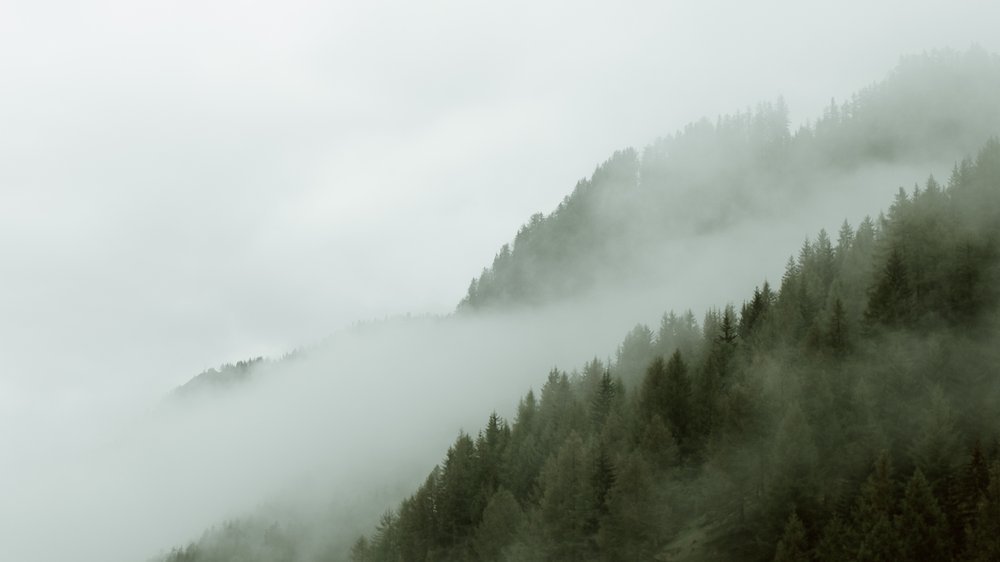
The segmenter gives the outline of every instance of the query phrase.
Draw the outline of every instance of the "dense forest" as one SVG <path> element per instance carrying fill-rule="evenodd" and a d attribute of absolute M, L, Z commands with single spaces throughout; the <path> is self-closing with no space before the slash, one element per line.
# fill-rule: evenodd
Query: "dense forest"
<path fill-rule="evenodd" d="M 948 165 L 975 151 L 1000 130 L 1000 113 L 996 106 L 996 92 L 1000 91 L 1000 58 L 975 48 L 962 53 L 944 51 L 905 57 L 887 78 L 858 92 L 845 102 L 832 101 L 821 117 L 791 130 L 788 106 L 780 99 L 713 120 L 703 119 L 640 150 L 626 149 L 615 153 L 587 179 L 582 179 L 550 215 L 535 214 L 497 254 L 491 265 L 472 281 L 459 310 L 538 304 L 585 294 L 598 287 L 618 287 L 651 267 L 663 242 L 722 230 L 750 218 L 762 219 L 797 208 L 795 204 L 821 190 L 837 189 L 834 179 L 850 182 L 862 181 L 854 174 L 879 166 L 917 164 L 925 171 L 931 162 Z"/>
<path fill-rule="evenodd" d="M 611 365 L 595 359 L 578 372 L 551 371 L 539 394 L 525 394 L 511 423 L 492 415 L 478 435 L 461 434 L 425 483 L 396 509 L 386 512 L 374 533 L 355 542 L 353 561 L 442 560 L 641 560 L 651 559 L 842 560 L 996 560 L 1000 554 L 1000 451 L 998 447 L 1000 336 L 997 311 L 1000 270 L 1000 143 L 991 140 L 977 157 L 958 164 L 945 187 L 932 178 L 909 193 L 901 189 L 887 214 L 852 227 L 845 222 L 834 240 L 823 230 L 790 261 L 778 288 L 763 282 L 743 304 L 710 311 L 699 325 L 691 313 L 665 315 L 657 331 L 639 325 L 629 333 Z M 196 549 L 177 553 L 174 560 L 198 559 Z"/>
<path fill-rule="evenodd" d="M 461 433 L 417 491 L 384 513 L 376 528 L 349 546 L 323 541 L 324 532 L 253 517 L 228 522 L 163 557 L 166 562 L 343 560 L 345 556 L 357 562 L 479 560 L 1000 560 L 1000 372 L 1000 141 L 1000 118 L 995 93 L 1000 90 L 1000 58 L 974 48 L 966 53 L 942 52 L 906 58 L 889 77 L 792 132 L 783 101 L 691 126 L 640 151 L 621 150 L 580 183 L 552 214 L 534 216 L 473 283 L 459 306 L 458 317 L 579 295 L 616 276 L 630 276 L 657 259 L 656 244 L 795 209 L 795 200 L 873 163 L 922 164 L 959 161 L 946 182 L 933 178 L 898 193 L 885 213 L 805 240 L 780 279 L 762 280 L 739 305 L 726 304 L 702 314 L 667 312 L 657 326 L 638 325 L 626 334 L 614 358 L 593 359 L 574 371 L 552 370 L 537 391 L 525 393 L 510 420 L 483 411 L 486 426 L 474 434 Z M 271 363 L 252 360 L 205 373 L 179 394 L 245 380 Z"/>

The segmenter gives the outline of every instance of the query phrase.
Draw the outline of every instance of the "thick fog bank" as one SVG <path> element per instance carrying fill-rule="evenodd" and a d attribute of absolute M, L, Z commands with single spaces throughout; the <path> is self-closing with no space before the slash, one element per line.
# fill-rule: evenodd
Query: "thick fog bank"
<path fill-rule="evenodd" d="M 920 181 L 936 169 L 879 168 L 841 179 L 799 208 L 783 208 L 716 233 L 660 244 L 642 271 L 617 273 L 615 288 L 554 306 L 439 317 L 401 319 L 358 326 L 290 358 L 254 367 L 249 382 L 192 397 L 123 396 L 99 403 L 58 399 L 30 410 L 5 410 L 3 423 L 8 459 L 0 469 L 6 499 L 0 507 L 0 526 L 11 531 L 0 549 L 0 558 L 26 561 L 64 559 L 115 561 L 141 559 L 196 538 L 207 528 L 226 519 L 254 513 L 264 504 L 299 505 L 331 513 L 351 505 L 347 519 L 362 529 L 422 479 L 461 430 L 476 432 L 492 409 L 510 419 L 518 399 L 530 386 L 538 389 L 551 367 L 573 370 L 592 357 L 613 357 L 622 337 L 637 321 L 655 325 L 664 311 L 692 308 L 698 316 L 708 307 L 746 299 L 755 284 L 780 278 L 786 258 L 797 251 L 802 239 L 820 226 L 833 232 L 845 217 L 854 222 L 886 205 L 899 185 Z M 61 540 L 50 540 L 55 529 Z"/>

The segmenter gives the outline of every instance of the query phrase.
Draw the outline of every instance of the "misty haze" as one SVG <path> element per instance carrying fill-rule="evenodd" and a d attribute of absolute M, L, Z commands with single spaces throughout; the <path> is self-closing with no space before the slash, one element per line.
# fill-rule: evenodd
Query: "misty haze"
<path fill-rule="evenodd" d="M 194 3 L 151 5 L 105 0 L 79 5 L 13 0 L 0 10 L 0 561 L 200 562 L 1000 560 L 1000 38 L 1000 7 L 986 2 L 795 3 L 505 3 Z"/>

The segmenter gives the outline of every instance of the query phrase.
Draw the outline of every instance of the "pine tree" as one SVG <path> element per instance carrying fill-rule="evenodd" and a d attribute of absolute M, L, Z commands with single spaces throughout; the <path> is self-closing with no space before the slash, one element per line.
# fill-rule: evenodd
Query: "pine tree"
<path fill-rule="evenodd" d="M 840 562 L 853 559 L 854 546 L 850 530 L 839 515 L 835 515 L 826 525 L 815 550 L 815 559 L 819 562 Z"/>
<path fill-rule="evenodd" d="M 641 431 L 639 446 L 645 456 L 656 469 L 664 470 L 678 463 L 679 457 L 679 451 L 675 439 L 659 414 L 654 414 L 649 421 Z"/>
<path fill-rule="evenodd" d="M 616 365 L 616 373 L 627 381 L 638 380 L 643 372 L 643 368 L 654 358 L 653 337 L 652 331 L 647 326 L 640 324 L 634 327 L 627 335 L 618 350 Z"/>
<path fill-rule="evenodd" d="M 858 502 L 856 521 L 860 537 L 860 542 L 857 559 L 866 562 L 889 562 L 899 559 L 898 537 L 895 527 L 892 522 L 895 515 L 895 497 L 891 465 L 887 452 L 882 452 L 875 464 L 874 469 L 862 487 L 862 492 Z"/>
<path fill-rule="evenodd" d="M 735 319 L 735 312 L 732 305 L 727 305 L 723 311 L 720 327 L 720 332 L 716 339 L 720 343 L 730 344 L 734 343 L 737 337 L 737 329 Z"/>
<path fill-rule="evenodd" d="M 484 510 L 482 520 L 475 531 L 474 548 L 480 559 L 486 561 L 501 560 L 504 549 L 513 542 L 523 522 L 523 514 L 521 508 L 513 494 L 504 489 L 499 489 L 490 499 Z"/>
<path fill-rule="evenodd" d="M 989 465 L 983 452 L 981 443 L 977 438 L 969 455 L 969 461 L 965 466 L 958 483 L 958 504 L 957 508 L 959 529 L 963 529 L 972 522 L 978 511 L 979 504 L 987 492 L 990 477 L 989 470 Z"/>
<path fill-rule="evenodd" d="M 395 512 L 390 509 L 385 512 L 381 517 L 372 541 L 372 558 L 378 560 L 395 561 L 401 558 L 399 537 L 398 518 Z"/>
<path fill-rule="evenodd" d="M 614 405 L 618 391 L 615 382 L 613 381 L 609 370 L 605 370 L 598 383 L 598 385 L 591 403 L 591 420 L 596 430 L 600 430 Z"/>
<path fill-rule="evenodd" d="M 600 520 L 606 516 L 608 512 L 607 499 L 616 479 L 615 470 L 610 457 L 602 447 L 596 451 L 591 478 L 591 487 L 593 491 L 593 505 L 591 517 L 588 522 L 586 531 L 588 535 L 595 536 L 598 529 Z"/>
<path fill-rule="evenodd" d="M 357 539 L 353 544 L 350 551 L 350 558 L 351 562 L 374 562 L 372 550 L 369 541 L 366 537 L 362 536 Z M 176 562 L 181 562 L 185 559 L 176 559 Z"/>
<path fill-rule="evenodd" d="M 986 492 L 980 500 L 977 509 L 975 520 L 967 529 L 968 538 L 965 558 L 979 562 L 1000 560 L 1000 462 L 994 462 L 989 469 L 990 475 L 990 481 Z"/>
<path fill-rule="evenodd" d="M 774 562 L 809 562 L 810 559 L 808 543 L 804 526 L 794 510 L 791 514 L 785 527 L 784 534 L 779 542 L 775 553 Z"/>
<path fill-rule="evenodd" d="M 935 384 L 931 389 L 925 415 L 921 417 L 916 437 L 910 448 L 910 453 L 915 463 L 934 486 L 938 486 L 957 466 L 961 453 L 955 419 L 951 406 L 942 388 Z"/>
<path fill-rule="evenodd" d="M 589 458 L 583 442 L 576 433 L 572 433 L 556 454 L 552 455 L 546 463 L 541 475 L 542 495 L 540 503 L 541 515 L 547 540 L 550 557 L 559 560 L 582 560 L 591 552 L 588 531 L 589 522 L 593 520 L 594 496 Z"/>
<path fill-rule="evenodd" d="M 828 339 L 830 347 L 835 357 L 841 358 L 846 354 L 848 346 L 848 338 L 847 319 L 843 304 L 840 298 L 836 298 L 833 307 L 829 323 L 828 332 Z"/>
<path fill-rule="evenodd" d="M 837 244 L 834 251 L 838 266 L 842 267 L 846 260 L 854 241 L 854 232 L 847 220 L 845 219 L 839 231 Z"/>
<path fill-rule="evenodd" d="M 502 462 L 503 456 L 510 439 L 510 430 L 506 423 L 498 416 L 496 412 L 492 412 L 488 420 L 486 429 L 480 433 L 476 441 L 476 448 L 475 453 L 477 468 L 477 479 L 482 489 L 481 494 L 485 496 L 480 502 L 483 506 L 500 484 Z"/>
<path fill-rule="evenodd" d="M 691 383 L 688 376 L 687 367 L 679 352 L 675 352 L 671 357 L 665 368 L 664 400 L 666 419 L 672 432 L 678 439 L 683 440 L 687 438 L 690 432 L 691 421 Z"/>
<path fill-rule="evenodd" d="M 477 480 L 477 467 L 474 443 L 470 437 L 462 432 L 448 451 L 441 473 L 440 482 L 437 489 L 438 497 L 434 503 L 437 507 L 441 524 L 443 544 L 451 548 L 468 537 L 478 522 L 482 506 L 479 501 L 479 484 Z"/>
<path fill-rule="evenodd" d="M 866 319 L 870 322 L 892 327 L 903 326 L 907 324 L 912 314 L 912 292 L 907 275 L 906 268 L 901 251 L 896 247 L 892 247 L 882 272 L 871 293 L 866 312 Z"/>
<path fill-rule="evenodd" d="M 787 409 L 776 431 L 772 453 L 772 465 L 776 467 L 771 488 L 773 503 L 784 512 L 790 506 L 797 506 L 800 510 L 811 507 L 813 503 L 812 493 L 818 462 L 818 454 L 812 429 L 799 403 L 793 403 Z"/>
<path fill-rule="evenodd" d="M 950 555 L 951 546 L 948 542 L 948 525 L 926 479 L 921 471 L 917 469 L 907 485 L 900 513 L 897 517 L 896 522 L 902 556 L 908 560 L 947 560 Z"/>
<path fill-rule="evenodd" d="M 608 494 L 607 502 L 608 512 L 602 519 L 597 539 L 598 545 L 606 560 L 628 562 L 639 560 L 649 560 L 657 550 L 668 527 L 669 517 L 668 507 L 656 492 L 651 468 L 640 453 L 631 453 L 622 459 L 617 469 L 615 482 Z"/>

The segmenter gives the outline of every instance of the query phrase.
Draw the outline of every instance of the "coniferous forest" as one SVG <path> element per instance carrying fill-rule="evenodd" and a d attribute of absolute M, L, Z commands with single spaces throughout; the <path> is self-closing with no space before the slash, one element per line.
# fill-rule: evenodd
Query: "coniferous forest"
<path fill-rule="evenodd" d="M 1000 437 L 996 369 L 1000 356 L 997 308 L 1000 255 L 1000 143 L 991 141 L 972 159 L 960 163 L 944 186 L 932 178 L 911 192 L 901 190 L 886 215 L 854 225 L 844 224 L 834 238 L 822 230 L 790 261 L 778 287 L 757 286 L 742 304 L 710 311 L 699 324 L 691 313 L 667 313 L 655 331 L 643 325 L 629 333 L 611 365 L 595 359 L 578 372 L 552 371 L 538 393 L 525 394 L 511 422 L 493 415 L 476 435 L 461 434 L 417 492 L 384 515 L 373 535 L 359 539 L 352 550 L 353 560 L 645 560 L 649 559 L 840 560 L 996 560 L 1000 553 Z"/>
<path fill-rule="evenodd" d="M 909 94 L 916 83 L 976 76 L 980 94 L 1000 84 L 997 57 L 972 51 L 909 58 L 889 77 L 792 134 L 783 101 L 692 126 L 643 150 L 622 150 L 580 183 L 552 215 L 535 215 L 472 283 L 456 314 L 476 314 L 484 308 L 530 304 L 587 289 L 603 271 L 627 270 L 620 247 L 729 225 L 763 203 L 741 192 L 745 186 L 766 184 L 787 198 L 830 170 L 851 170 L 873 160 L 917 165 L 964 151 L 947 178 L 933 178 L 898 192 L 882 213 L 810 236 L 781 272 L 760 271 L 760 284 L 703 313 L 668 311 L 657 326 L 638 325 L 626 334 L 614 358 L 593 358 L 575 370 L 554 369 L 522 397 L 511 420 L 485 411 L 481 430 L 459 434 L 423 483 L 349 548 L 355 562 L 437 561 L 838 560 L 1000 560 L 1000 140 L 996 99 L 975 95 L 976 104 L 959 102 L 970 88 L 941 88 L 938 97 Z M 294 530 L 247 521 L 234 522 L 166 556 L 168 562 L 223 560 L 299 560 Z M 711 211 L 686 212 L 684 193 L 657 188 L 676 183 L 702 190 Z"/>

